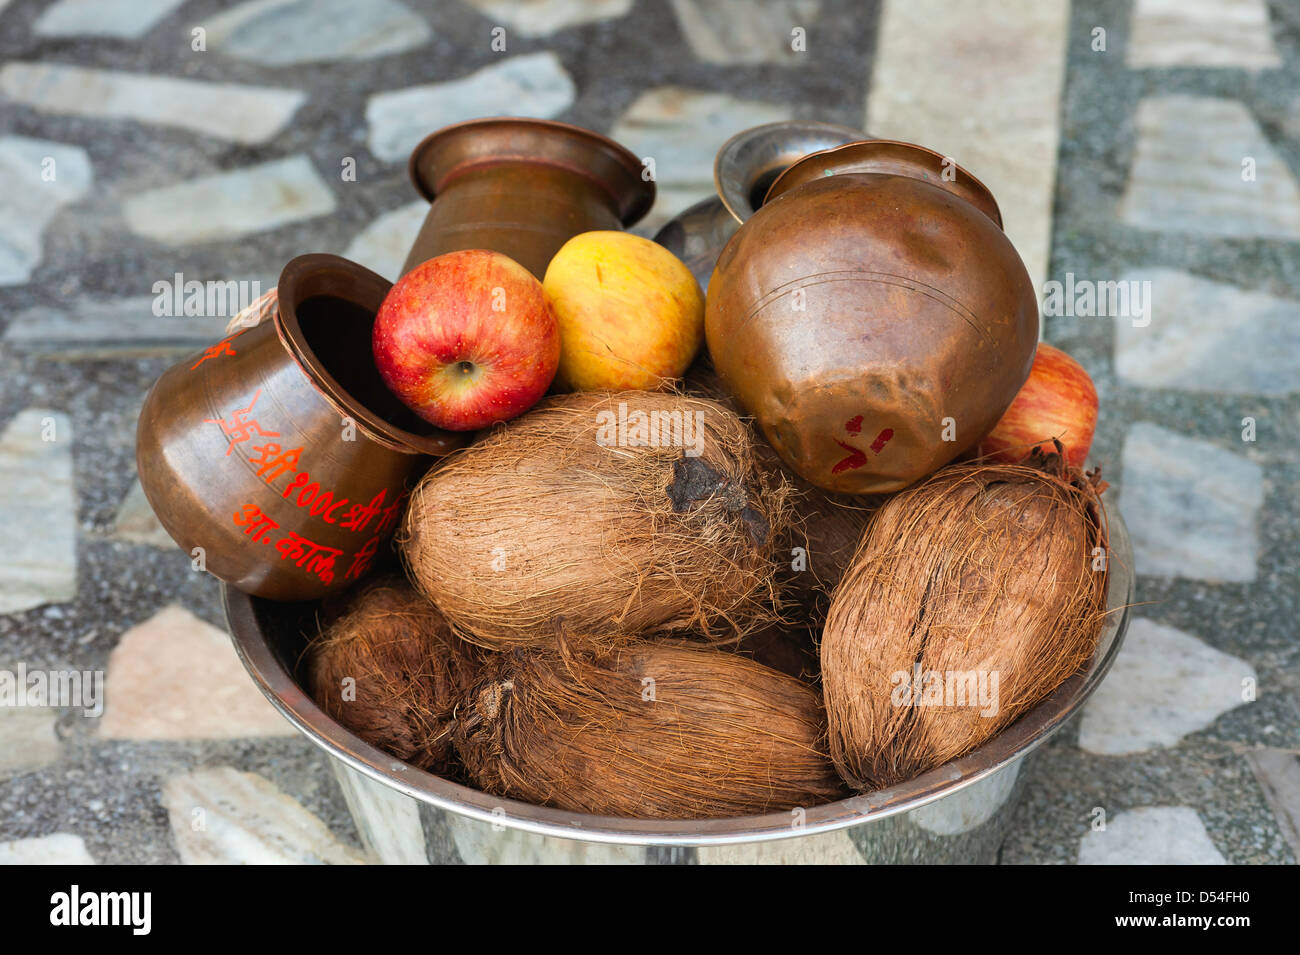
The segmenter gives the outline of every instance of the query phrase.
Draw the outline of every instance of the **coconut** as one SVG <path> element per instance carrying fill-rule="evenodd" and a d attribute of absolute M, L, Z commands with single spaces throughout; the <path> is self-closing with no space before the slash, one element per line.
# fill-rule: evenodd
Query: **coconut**
<path fill-rule="evenodd" d="M 845 495 L 822 490 L 788 469 L 720 379 L 707 357 L 702 355 L 689 369 L 684 381 L 685 392 L 716 401 L 742 417 L 749 429 L 757 465 L 770 479 L 789 484 L 791 519 L 774 545 L 780 569 L 778 578 L 786 598 L 805 605 L 806 611 L 814 617 L 825 617 L 827 598 L 842 576 L 865 531 L 871 513 L 883 498 L 879 495 Z"/>
<path fill-rule="evenodd" d="M 832 599 L 820 649 L 832 755 L 845 781 L 862 790 L 893 785 L 972 751 L 1048 695 L 1092 658 L 1097 645 L 1106 601 L 1106 536 L 1098 475 L 1083 476 L 1055 455 L 1033 455 L 1022 465 L 964 464 L 947 467 L 922 483 L 890 497 L 874 515 L 861 546 Z"/>
<path fill-rule="evenodd" d="M 460 711 L 454 741 L 473 782 L 486 792 L 565 809 L 604 815 L 678 819 L 734 816 L 812 806 L 847 794 L 826 751 L 824 714 L 818 693 L 802 682 L 729 652 L 639 639 L 611 649 L 560 639 L 558 646 L 494 653 Z"/>
<path fill-rule="evenodd" d="M 398 758 L 433 772 L 448 773 L 455 763 L 449 733 L 453 709 L 476 675 L 482 651 L 453 635 L 443 617 L 401 577 L 390 577 L 374 582 L 358 592 L 307 649 L 304 662 L 307 685 L 312 696 L 325 712 L 364 740 Z"/>
<path fill-rule="evenodd" d="M 765 477 L 756 469 L 749 433 L 736 416 L 714 402 L 677 395 L 636 391 L 555 396 L 434 468 L 413 491 L 400 538 L 402 553 L 413 581 L 463 637 L 492 648 L 552 642 L 559 618 L 572 632 L 646 633 L 690 628 L 721 640 L 769 620 L 776 594 L 772 543 L 787 522 L 786 487 Z"/>

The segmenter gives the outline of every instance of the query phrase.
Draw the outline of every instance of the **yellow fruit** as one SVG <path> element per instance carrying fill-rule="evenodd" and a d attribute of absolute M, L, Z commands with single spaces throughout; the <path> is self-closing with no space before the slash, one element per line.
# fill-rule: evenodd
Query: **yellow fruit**
<path fill-rule="evenodd" d="M 618 231 L 593 231 L 574 236 L 555 254 L 546 272 L 542 287 L 558 321 L 562 351 L 555 381 L 559 388 L 572 391 L 653 389 L 684 374 L 703 341 L 704 297 L 690 270 L 668 250 L 647 239 Z"/>

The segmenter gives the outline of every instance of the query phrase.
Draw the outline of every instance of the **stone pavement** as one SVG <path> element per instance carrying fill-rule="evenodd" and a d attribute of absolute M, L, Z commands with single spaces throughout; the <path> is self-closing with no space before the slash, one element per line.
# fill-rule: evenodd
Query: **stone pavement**
<path fill-rule="evenodd" d="M 0 0 L 0 519 L 11 531 L 0 561 L 0 671 L 74 671 L 105 680 L 103 713 L 51 706 L 0 707 L 0 861 L 365 861 L 364 850 L 325 759 L 260 698 L 225 637 L 216 585 L 163 535 L 138 489 L 133 458 L 135 417 L 148 386 L 174 360 L 215 339 L 238 298 L 272 287 L 281 264 L 304 251 L 338 251 L 393 278 L 424 211 L 405 178 L 405 153 L 428 130 L 468 117 L 506 113 L 558 118 L 608 132 L 656 163 L 661 197 L 642 234 L 711 190 L 711 158 L 723 139 L 747 125 L 793 116 L 847 123 L 944 150 L 991 185 L 1037 284 L 1060 282 L 1072 305 L 1046 317 L 1044 337 L 1079 357 L 1096 379 L 1103 405 L 1093 462 L 1102 465 L 1134 538 L 1139 584 L 1136 618 L 1114 670 L 1084 714 L 1041 751 L 1002 862 L 1295 862 L 1300 811 L 1300 671 L 1296 635 L 1300 526 L 1300 13 L 1282 0 L 1102 0 L 1094 3 L 805 0 L 464 0 L 427 6 L 398 0 Z M 185 283 L 233 280 L 231 300 L 185 314 Z"/>

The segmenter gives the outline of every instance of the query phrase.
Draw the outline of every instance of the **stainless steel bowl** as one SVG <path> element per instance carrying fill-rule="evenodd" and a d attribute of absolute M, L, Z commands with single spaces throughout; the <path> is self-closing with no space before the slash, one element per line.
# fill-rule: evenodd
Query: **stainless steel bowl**
<path fill-rule="evenodd" d="M 1111 560 L 1107 620 L 1092 664 L 996 737 L 968 755 L 894 787 L 803 810 L 715 820 L 670 821 L 599 817 L 502 799 L 416 769 L 365 743 L 320 710 L 293 674 L 314 623 L 317 604 L 271 602 L 225 588 L 226 614 L 238 654 L 261 691 L 295 727 L 329 754 L 361 834 L 376 857 L 387 862 L 529 861 L 534 862 L 584 861 L 654 863 L 705 862 L 991 862 L 1005 837 L 1024 777 L 1021 762 L 1075 714 L 1104 678 L 1122 643 L 1134 590 L 1132 548 L 1121 518 L 1110 516 Z"/>

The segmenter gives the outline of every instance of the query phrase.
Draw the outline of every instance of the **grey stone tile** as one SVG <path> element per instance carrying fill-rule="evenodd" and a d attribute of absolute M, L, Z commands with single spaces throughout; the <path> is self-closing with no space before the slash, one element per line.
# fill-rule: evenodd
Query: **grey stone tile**
<path fill-rule="evenodd" d="M 1108 821 L 1105 830 L 1089 832 L 1082 840 L 1079 851 L 1079 865 L 1227 865 L 1226 861 L 1212 841 L 1196 811 L 1188 807 L 1162 806 L 1134 808 Z"/>
<path fill-rule="evenodd" d="M 1192 635 L 1141 617 L 1132 621 L 1123 646 L 1108 675 L 1086 705 L 1079 730 L 1079 747 L 1100 755 L 1122 755 L 1175 745 L 1185 736 L 1209 726 L 1224 713 L 1253 699 L 1258 679 L 1254 668 L 1247 662 L 1214 649 Z"/>
<path fill-rule="evenodd" d="M 653 229 L 695 202 L 714 194 L 713 163 L 718 149 L 735 132 L 750 126 L 791 118 L 792 110 L 779 104 L 737 98 L 731 95 L 677 87 L 660 87 L 644 92 L 635 100 L 614 126 L 610 134 L 644 160 L 653 160 L 655 179 L 658 191 L 655 207 L 644 228 Z"/>
<path fill-rule="evenodd" d="M 507 28 L 507 45 L 509 32 L 516 32 L 522 36 L 531 39 L 549 36 L 570 28 L 594 22 L 621 18 L 629 13 L 633 6 L 633 0 L 466 0 L 467 4 L 493 23 Z"/>
<path fill-rule="evenodd" d="M 262 776 L 219 765 L 175 776 L 164 784 L 162 801 L 170 816 L 172 836 L 181 861 L 186 864 L 364 864 L 362 854 L 340 842 L 319 818 Z"/>
<path fill-rule="evenodd" d="M 118 510 L 112 526 L 111 535 L 125 541 L 166 549 L 172 549 L 176 547 L 175 543 L 162 527 L 143 492 L 138 478 L 132 485 Z"/>
<path fill-rule="evenodd" d="M 137 234 L 161 243 L 196 243 L 229 239 L 328 214 L 336 208 L 334 196 L 306 156 L 299 155 L 143 192 L 125 200 L 122 211 L 129 227 Z"/>
<path fill-rule="evenodd" d="M 336 60 L 360 60 L 395 54 L 426 45 L 433 34 L 427 22 L 395 0 L 368 0 L 360 6 L 355 0 L 251 0 L 211 17 L 201 18 L 196 25 L 204 27 L 209 48 L 225 55 L 276 66 Z"/>
<path fill-rule="evenodd" d="M 42 260 L 45 229 L 60 209 L 83 198 L 90 189 L 93 177 L 91 162 L 85 150 L 75 145 L 21 136 L 0 136 L 0 180 L 8 184 L 0 194 L 0 286 L 25 283 Z"/>
<path fill-rule="evenodd" d="M 1247 755 L 1282 832 L 1296 855 L 1300 857 L 1300 752 L 1260 747 Z"/>
<path fill-rule="evenodd" d="M 1270 31 L 1269 9 L 1264 0 L 1134 0 L 1126 60 L 1131 67 L 1225 67 L 1251 69 L 1275 68 L 1282 65 Z"/>
<path fill-rule="evenodd" d="M 59 756 L 60 748 L 55 726 L 58 718 L 58 711 L 48 707 L 0 706 L 0 778 L 16 773 L 24 773 L 55 762 Z"/>
<path fill-rule="evenodd" d="M 33 25 L 33 32 L 42 36 L 62 37 L 87 35 L 131 39 L 138 39 L 151 29 L 157 22 L 182 5 L 186 0 L 57 0 L 45 9 Z"/>
<path fill-rule="evenodd" d="M 721 64 L 798 64 L 808 51 L 809 34 L 813 32 L 821 7 L 820 0 L 671 0 L 682 33 L 696 56 L 706 62 Z M 802 30 L 800 49 L 796 49 L 794 30 Z"/>
<path fill-rule="evenodd" d="M 474 118 L 507 115 L 535 118 L 552 118 L 572 106 L 577 91 L 571 77 L 555 53 L 539 52 L 513 57 L 485 67 L 458 79 L 375 94 L 369 98 L 366 108 L 370 150 L 380 159 L 390 162 L 405 161 L 412 148 L 429 133 L 446 125 Z"/>
<path fill-rule="evenodd" d="M 1300 302 L 1207 279 L 1180 270 L 1154 269 L 1127 272 L 1121 281 L 1151 281 L 1151 323 L 1117 322 L 1115 333 L 1115 372 L 1124 383 L 1147 388 L 1164 388 L 1243 395 L 1285 395 L 1300 389 Z"/>
<path fill-rule="evenodd" d="M 45 113 L 112 120 L 123 119 L 180 128 L 229 141 L 248 144 L 265 142 L 280 132 L 307 98 L 301 91 L 283 88 L 222 83 L 122 71 L 94 69 L 59 63 L 9 62 L 0 69 L 0 95 Z"/>
<path fill-rule="evenodd" d="M 1132 166 L 1120 207 L 1122 222 L 1146 230 L 1214 236 L 1300 238 L 1300 189 L 1284 161 L 1278 155 L 1244 104 L 1232 99 L 1183 95 L 1152 96 L 1139 102 L 1135 118 L 1137 139 Z"/>
<path fill-rule="evenodd" d="M 44 408 L 27 408 L 12 419 L 0 434 L 0 486 L 6 490 L 0 501 L 0 526 L 7 528 L 8 542 L 0 554 L 0 613 L 10 613 L 48 603 L 70 601 L 76 596 L 76 504 L 72 465 L 73 432 L 67 415 Z"/>
<path fill-rule="evenodd" d="M 1130 428 L 1124 443 L 1120 506 L 1132 538 L 1137 573 L 1218 581 L 1254 581 L 1259 548 L 1258 521 L 1263 499 L 1263 476 L 1261 467 L 1253 461 L 1203 441 L 1192 439 L 1151 423 L 1139 422 Z"/>
<path fill-rule="evenodd" d="M 49 835 L 0 843 L 0 865 L 90 865 L 96 863 L 87 850 L 81 837 L 70 833 L 57 833 Z"/>

